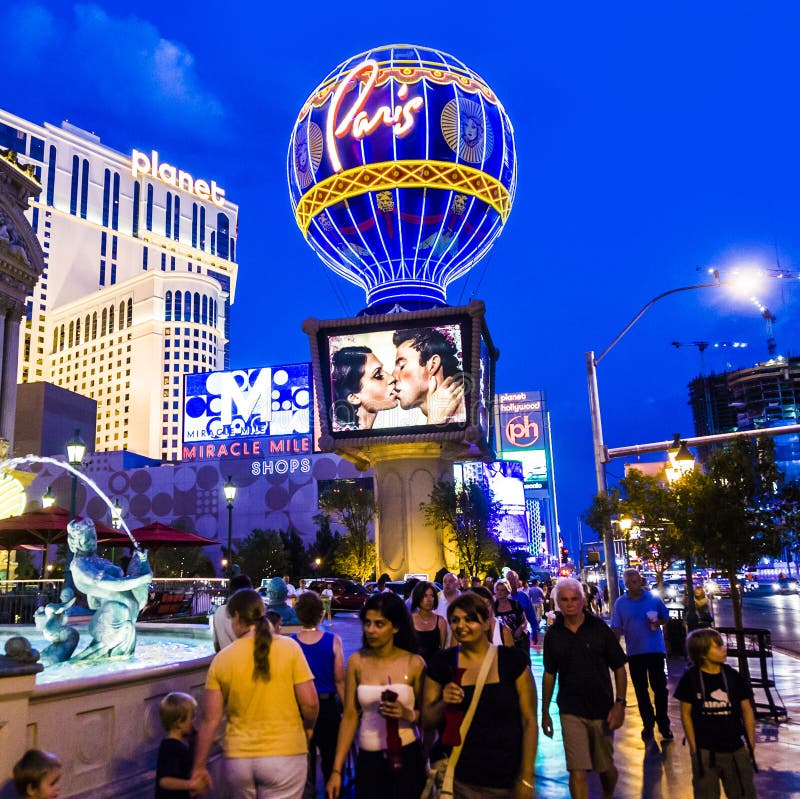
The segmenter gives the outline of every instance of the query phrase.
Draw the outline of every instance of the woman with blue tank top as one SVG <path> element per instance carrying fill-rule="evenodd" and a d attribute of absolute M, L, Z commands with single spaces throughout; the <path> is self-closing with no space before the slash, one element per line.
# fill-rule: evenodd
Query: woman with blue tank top
<path fill-rule="evenodd" d="M 298 597 L 294 609 L 301 624 L 301 630 L 291 636 L 299 643 L 314 677 L 314 681 L 319 700 L 319 713 L 312 737 L 309 743 L 309 756 L 308 775 L 304 799 L 312 799 L 316 796 L 317 750 L 319 750 L 324 783 L 330 778 L 333 767 L 337 739 L 341 718 L 341 707 L 344 697 L 345 672 L 342 641 L 338 635 L 318 629 L 323 617 L 324 608 L 321 598 L 313 591 L 304 593 Z"/>

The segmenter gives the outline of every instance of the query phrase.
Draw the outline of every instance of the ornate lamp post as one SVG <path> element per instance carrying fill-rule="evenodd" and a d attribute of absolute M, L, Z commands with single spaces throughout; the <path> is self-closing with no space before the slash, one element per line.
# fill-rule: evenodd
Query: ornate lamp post
<path fill-rule="evenodd" d="M 49 548 L 46 544 L 43 548 L 41 572 L 40 573 L 40 578 L 44 579 L 48 572 L 52 570 L 52 565 L 48 563 L 48 550 Z M 52 487 L 48 486 L 47 490 L 41 500 L 43 509 L 46 509 L 52 507 L 56 500 L 55 496 L 52 491 Z"/>
<path fill-rule="evenodd" d="M 80 430 L 76 429 L 73 438 L 68 441 L 66 445 L 67 459 L 70 465 L 76 469 L 81 465 L 86 451 L 86 444 L 80 436 Z M 64 587 L 75 590 L 70 568 L 72 560 L 72 553 L 68 547 L 64 579 Z M 70 520 L 74 519 L 76 514 L 77 475 L 72 472 L 70 512 Z"/>
<path fill-rule="evenodd" d="M 233 506 L 236 495 L 237 489 L 230 475 L 227 481 L 223 486 L 223 489 L 228 511 L 227 559 L 226 577 L 230 579 L 232 572 L 233 562 L 231 550 L 232 544 L 232 520 Z"/>
<path fill-rule="evenodd" d="M 86 449 L 86 445 L 80 435 L 80 430 L 76 429 L 73 438 L 68 441 L 66 445 L 67 459 L 69 463 L 73 468 L 77 468 L 82 464 Z M 77 476 L 72 472 L 71 477 L 72 481 L 71 488 L 70 519 L 74 519 L 76 511 Z"/>
<path fill-rule="evenodd" d="M 688 447 L 686 441 L 682 440 L 677 432 L 674 436 L 673 445 L 667 451 L 668 462 L 665 467 L 667 482 L 671 485 L 677 482 L 685 475 L 694 470 L 695 466 L 695 459 Z M 685 556 L 685 609 L 687 613 L 694 608 L 693 562 L 691 554 L 687 549 Z"/>

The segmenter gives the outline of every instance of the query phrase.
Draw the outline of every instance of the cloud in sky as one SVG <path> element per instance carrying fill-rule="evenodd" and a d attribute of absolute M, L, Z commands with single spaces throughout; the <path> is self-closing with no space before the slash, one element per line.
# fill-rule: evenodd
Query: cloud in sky
<path fill-rule="evenodd" d="M 52 10 L 38 3 L 20 3 L 8 9 L 7 30 L 14 30 L 0 56 L 4 71 L 28 86 L 30 90 L 44 95 L 50 108 L 80 124 L 90 124 L 100 107 L 104 117 L 114 116 L 121 129 L 136 130 L 141 134 L 156 130 L 167 132 L 176 138 L 187 136 L 203 140 L 218 139 L 223 131 L 226 113 L 221 100 L 203 85 L 192 54 L 183 44 L 164 38 L 153 24 L 133 16 L 113 16 L 97 5 L 84 3 Z"/>

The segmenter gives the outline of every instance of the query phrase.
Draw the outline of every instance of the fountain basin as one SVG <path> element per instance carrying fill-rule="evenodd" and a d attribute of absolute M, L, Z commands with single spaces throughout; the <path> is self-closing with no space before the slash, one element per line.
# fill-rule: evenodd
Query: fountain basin
<path fill-rule="evenodd" d="M 27 748 L 34 747 L 57 753 L 64 766 L 61 796 L 65 799 L 146 799 L 154 794 L 154 771 L 159 743 L 164 735 L 158 716 L 159 701 L 170 691 L 190 692 L 201 705 L 207 670 L 214 653 L 210 632 L 206 625 L 137 624 L 140 643 L 133 659 L 91 663 L 65 663 L 48 667 L 41 673 L 0 679 L 0 798 L 15 795 L 8 783 L 14 764 Z M 0 627 L 0 641 L 9 635 L 26 635 L 37 649 L 42 643 L 34 627 Z M 96 666 L 107 667 L 99 673 Z"/>

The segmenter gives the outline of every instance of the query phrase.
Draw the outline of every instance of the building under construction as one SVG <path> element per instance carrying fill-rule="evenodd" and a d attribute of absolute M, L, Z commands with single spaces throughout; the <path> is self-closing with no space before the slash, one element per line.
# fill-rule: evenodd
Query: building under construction
<path fill-rule="evenodd" d="M 773 427 L 800 423 L 800 357 L 783 358 L 779 356 L 751 368 L 697 377 L 688 386 L 696 436 Z M 785 473 L 787 480 L 800 479 L 800 434 L 791 434 L 774 437 L 777 466 Z"/>

